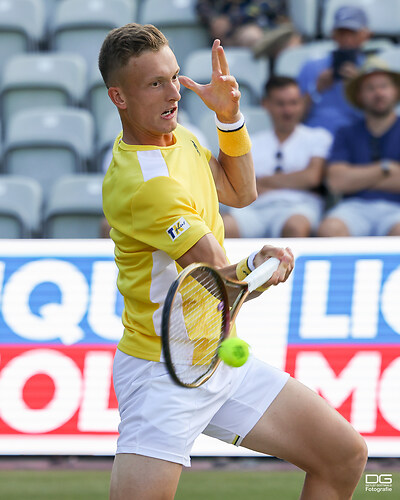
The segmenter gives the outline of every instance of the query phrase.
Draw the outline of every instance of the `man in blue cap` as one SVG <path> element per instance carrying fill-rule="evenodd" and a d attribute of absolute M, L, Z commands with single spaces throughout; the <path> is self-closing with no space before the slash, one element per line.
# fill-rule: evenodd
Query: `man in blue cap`
<path fill-rule="evenodd" d="M 360 8 L 352 6 L 342 6 L 335 12 L 332 36 L 337 45 L 337 49 L 324 58 L 308 61 L 303 67 L 299 76 L 299 85 L 305 97 L 305 105 L 306 111 L 305 124 L 314 127 L 323 127 L 333 133 L 339 128 L 351 123 L 360 116 L 359 112 L 349 104 L 344 95 L 344 83 L 350 79 L 355 77 L 365 58 L 361 48 L 370 36 L 367 17 L 364 11 Z"/>

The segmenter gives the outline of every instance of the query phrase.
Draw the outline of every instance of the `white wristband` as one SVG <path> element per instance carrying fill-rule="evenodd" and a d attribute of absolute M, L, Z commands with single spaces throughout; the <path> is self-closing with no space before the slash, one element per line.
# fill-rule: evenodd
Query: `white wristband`
<path fill-rule="evenodd" d="M 254 259 L 256 255 L 257 255 L 259 251 L 253 251 L 249 256 L 247 261 L 247 265 L 251 272 L 255 270 Z"/>
<path fill-rule="evenodd" d="M 244 117 L 242 113 L 240 113 L 240 118 L 237 122 L 233 123 L 224 123 L 218 120 L 217 116 L 215 114 L 215 119 L 216 125 L 219 130 L 229 132 L 238 130 L 243 127 L 245 121 Z"/>

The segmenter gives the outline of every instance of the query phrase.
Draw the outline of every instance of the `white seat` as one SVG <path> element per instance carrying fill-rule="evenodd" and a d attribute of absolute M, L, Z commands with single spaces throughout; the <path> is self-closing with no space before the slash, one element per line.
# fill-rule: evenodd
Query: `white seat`
<path fill-rule="evenodd" d="M 331 40 L 317 40 L 319 41 L 310 42 L 297 47 L 288 48 L 282 51 L 277 57 L 275 65 L 275 74 L 297 78 L 303 65 L 309 60 L 322 58 L 328 55 L 331 51 L 335 49 L 335 43 Z M 364 44 L 363 49 L 367 54 L 375 53 L 395 45 L 390 40 L 386 39 L 370 39 Z"/>
<path fill-rule="evenodd" d="M 37 50 L 39 43 L 44 38 L 45 20 L 45 11 L 44 6 L 41 0 L 0 0 L 0 75 L 8 59 L 16 54 Z"/>
<path fill-rule="evenodd" d="M 46 237 L 53 238 L 98 238 L 100 235 L 100 227 L 101 221 L 104 217 L 102 207 L 102 187 L 103 175 L 97 174 L 84 174 L 62 177 L 52 188 L 45 211 L 44 225 L 45 229 L 44 232 Z"/>
<path fill-rule="evenodd" d="M 4 172 L 35 178 L 41 185 L 46 198 L 53 183 L 63 175 L 86 170 L 94 150 L 94 128 L 93 119 L 89 111 L 70 108 L 59 108 L 49 109 L 39 108 L 41 109 L 21 112 L 12 117 L 6 131 L 4 147 Z"/>
<path fill-rule="evenodd" d="M 105 85 L 98 67 L 97 61 L 91 68 L 88 85 L 87 92 L 89 108 L 94 117 L 97 134 L 99 133 L 105 119 L 112 113 L 118 114 L 116 107 L 112 102 L 108 95 L 108 91 Z"/>
<path fill-rule="evenodd" d="M 259 104 L 262 94 L 264 84 L 269 76 L 268 66 L 266 60 L 262 59 L 254 59 L 253 54 L 249 48 L 225 48 L 226 57 L 228 61 L 230 72 L 235 77 L 238 82 L 241 93 L 241 106 L 250 106 Z M 188 76 L 200 84 L 204 84 L 210 82 L 212 69 L 211 64 L 211 49 L 201 49 L 190 55 L 184 68 L 183 74 Z M 195 124 L 200 115 L 204 112 L 205 106 L 199 97 L 193 92 L 185 90 L 182 102 L 184 108 L 189 114 L 191 119 Z"/>
<path fill-rule="evenodd" d="M 84 2 L 80 0 L 63 0 L 57 8 L 50 28 L 51 34 L 51 47 L 57 51 L 79 53 L 84 57 L 90 69 L 97 60 L 100 49 L 105 37 L 110 30 L 133 21 L 134 15 L 134 3 L 129 0 L 88 0 Z"/>
<path fill-rule="evenodd" d="M 39 232 L 41 224 L 42 194 L 42 190 L 38 182 L 33 179 L 18 176 L 4 175 L 0 175 L 0 238 L 16 238 L 37 236 Z"/>
<path fill-rule="evenodd" d="M 335 46 L 334 42 L 330 40 L 320 41 L 312 42 L 296 47 L 287 48 L 278 55 L 275 65 L 275 74 L 280 75 L 297 78 L 303 65 L 308 61 L 314 59 L 318 59 L 326 56 L 329 52 L 333 50 Z"/>
<path fill-rule="evenodd" d="M 327 0 L 322 21 L 322 32 L 325 37 L 329 37 L 333 26 L 334 14 L 339 7 L 346 6 L 355 6 L 360 7 L 365 11 L 369 21 L 369 28 L 375 35 L 400 36 L 400 2 L 397 0 Z"/>
<path fill-rule="evenodd" d="M 320 0 L 289 0 L 288 9 L 289 16 L 298 32 L 306 37 L 311 39 L 316 37 L 318 34 L 318 24 L 320 4 Z"/>
<path fill-rule="evenodd" d="M 122 129 L 121 121 L 117 110 L 110 112 L 103 121 L 99 130 L 97 145 L 97 170 L 100 172 L 106 170 L 105 162 L 108 162 L 111 156 L 111 150 L 116 138 Z"/>
<path fill-rule="evenodd" d="M 84 60 L 81 56 L 73 54 L 41 53 L 43 54 L 26 54 L 14 56 L 5 67 L 1 87 L 1 106 L 3 119 L 7 122 L 11 115 L 23 110 L 45 107 L 53 107 L 75 105 L 81 104 L 86 91 L 86 65 Z"/>
<path fill-rule="evenodd" d="M 400 46 L 395 46 L 391 48 L 380 52 L 380 53 L 376 55 L 381 59 L 385 61 L 388 65 L 390 69 L 395 71 L 400 72 Z"/>
<path fill-rule="evenodd" d="M 153 24 L 159 28 L 167 38 L 180 66 L 183 67 L 188 56 L 196 50 L 210 46 L 210 41 L 207 28 L 200 23 L 195 8 L 196 0 L 171 0 L 167 2 L 164 0 L 146 0 L 142 8 L 141 21 L 144 24 Z"/>

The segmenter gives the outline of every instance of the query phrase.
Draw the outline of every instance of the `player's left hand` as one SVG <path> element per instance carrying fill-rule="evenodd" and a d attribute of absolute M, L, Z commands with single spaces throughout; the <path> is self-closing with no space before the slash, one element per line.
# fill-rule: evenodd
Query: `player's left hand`
<path fill-rule="evenodd" d="M 290 248 L 284 248 L 276 247 L 269 245 L 265 245 L 257 254 L 253 260 L 256 268 L 270 257 L 274 257 L 280 260 L 280 263 L 278 268 L 273 274 L 269 281 L 267 282 L 267 286 L 274 285 L 281 283 L 286 281 L 290 275 L 294 267 L 294 257 L 292 252 Z"/>
<path fill-rule="evenodd" d="M 235 78 L 229 72 L 229 68 L 225 53 L 220 43 L 220 40 L 216 39 L 213 44 L 212 49 L 212 75 L 210 83 L 205 85 L 198 84 L 188 77 L 184 76 L 179 77 L 180 83 L 197 94 L 210 109 L 214 111 L 221 122 L 228 123 L 234 123 L 240 119 L 239 103 L 240 99 L 240 93 L 238 84 Z"/>

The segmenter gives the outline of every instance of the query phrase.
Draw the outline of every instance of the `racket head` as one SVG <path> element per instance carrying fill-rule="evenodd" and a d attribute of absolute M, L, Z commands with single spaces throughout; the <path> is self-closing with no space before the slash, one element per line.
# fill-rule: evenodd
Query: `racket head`
<path fill-rule="evenodd" d="M 220 361 L 218 354 L 219 345 L 229 334 L 230 323 L 229 300 L 224 280 L 216 270 L 204 264 L 195 263 L 185 268 L 171 285 L 167 294 L 163 308 L 162 314 L 161 335 L 164 359 L 168 370 L 172 378 L 178 385 L 190 388 L 198 387 L 209 379 L 216 369 Z"/>

